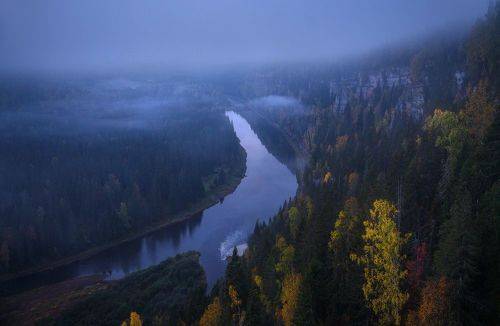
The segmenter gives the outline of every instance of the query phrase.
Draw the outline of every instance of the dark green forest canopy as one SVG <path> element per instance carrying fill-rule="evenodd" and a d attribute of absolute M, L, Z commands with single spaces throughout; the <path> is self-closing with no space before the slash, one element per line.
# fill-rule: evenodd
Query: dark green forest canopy
<path fill-rule="evenodd" d="M 45 104 L 44 99 L 32 100 L 40 105 L 33 110 L 26 102 L 20 109 L 11 109 L 1 112 L 0 140 L 0 273 L 13 272 L 82 251 L 140 231 L 153 224 L 163 222 L 196 204 L 220 187 L 243 175 L 245 167 L 245 154 L 227 117 L 220 111 L 213 111 L 197 104 L 153 110 L 146 108 L 138 112 L 123 110 L 94 111 L 76 107 L 64 98 L 74 92 L 66 89 Z"/>

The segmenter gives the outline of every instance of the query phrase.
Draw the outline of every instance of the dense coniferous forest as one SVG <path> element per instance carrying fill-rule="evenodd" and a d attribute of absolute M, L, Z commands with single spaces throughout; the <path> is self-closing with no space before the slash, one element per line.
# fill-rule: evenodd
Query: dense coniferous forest
<path fill-rule="evenodd" d="M 200 108 L 195 105 L 190 108 L 169 107 L 153 111 L 144 110 L 140 113 L 116 110 L 103 111 L 96 118 L 84 110 L 74 112 L 65 108 L 65 97 L 77 92 L 70 89 L 56 92 L 53 96 L 64 102 L 59 108 L 53 109 L 53 98 L 44 106 L 33 109 L 26 103 L 33 92 L 33 103 L 43 102 L 38 93 L 25 90 L 26 99 L 18 99 L 11 95 L 6 101 L 12 109 L 2 112 L 0 135 L 0 214 L 0 268 L 1 273 L 13 272 L 82 251 L 140 231 L 149 226 L 172 219 L 179 213 L 197 204 L 215 191 L 230 184 L 235 184 L 244 173 L 245 155 L 228 119 L 220 112 Z"/>
<path fill-rule="evenodd" d="M 288 115 L 269 110 L 267 117 L 276 123 L 300 146 L 307 149 L 312 157 L 302 176 L 301 191 L 297 197 L 284 205 L 278 214 L 267 223 L 257 224 L 244 257 L 233 255 L 224 277 L 211 292 L 211 301 L 200 320 L 200 325 L 316 325 L 357 324 L 456 325 L 497 324 L 499 320 L 500 284 L 499 279 L 500 227 L 499 192 L 500 152 L 498 98 L 500 19 L 498 5 L 463 38 L 432 39 L 411 50 L 387 52 L 383 61 L 361 66 L 359 72 L 349 69 L 336 75 L 331 83 L 325 82 L 325 73 L 302 73 L 296 80 L 290 71 L 265 76 L 270 88 L 301 99 L 313 108 L 303 115 Z M 246 85 L 245 92 L 252 92 L 256 89 Z"/>

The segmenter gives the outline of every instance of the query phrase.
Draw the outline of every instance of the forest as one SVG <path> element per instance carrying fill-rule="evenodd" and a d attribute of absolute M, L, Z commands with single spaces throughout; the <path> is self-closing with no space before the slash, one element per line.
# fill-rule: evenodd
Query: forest
<path fill-rule="evenodd" d="M 0 152 L 4 153 L 0 160 L 0 265 L 0 273 L 10 273 L 37 266 L 134 234 L 148 227 L 171 219 L 230 184 L 236 184 L 243 175 L 245 168 L 245 154 L 229 121 L 222 112 L 207 109 L 194 102 L 186 106 L 175 104 L 159 108 L 146 108 L 140 111 L 113 108 L 98 110 L 93 103 L 101 100 L 77 87 L 52 87 L 50 91 L 19 83 L 10 87 L 3 84 L 3 106 L 5 110 L 0 113 Z M 68 109 L 74 98 L 85 98 L 82 108 Z"/>
<path fill-rule="evenodd" d="M 12 108 L 0 114 L 0 153 L 9 153 L 0 158 L 0 274 L 13 273 L 119 239 L 180 213 L 222 186 L 245 177 L 245 152 L 223 110 L 233 110 L 246 119 L 264 146 L 297 176 L 299 186 L 296 196 L 284 202 L 274 216 L 261 216 L 239 253 L 237 246 L 226 262 L 224 273 L 213 285 L 208 283 L 198 252 L 189 251 L 117 280 L 101 280 L 69 308 L 37 321 L 41 325 L 196 325 L 203 326 L 236 325 L 500 325 L 500 4 L 497 0 L 469 30 L 447 30 L 395 46 L 388 46 L 344 62 L 307 64 L 280 63 L 197 79 L 200 88 L 184 85 L 171 92 L 190 91 L 200 102 L 178 101 L 151 105 L 144 112 L 104 110 L 95 117 L 98 100 L 90 100 L 90 111 L 81 113 L 76 125 L 64 101 L 89 97 L 87 89 L 0 89 L 0 104 Z M 217 94 L 220 106 L 216 108 L 202 99 L 204 93 Z M 114 102 L 124 94 L 110 92 Z M 133 94 L 142 88 L 133 86 Z"/>
<path fill-rule="evenodd" d="M 297 197 L 283 205 L 279 213 L 268 222 L 258 223 L 249 241 L 249 248 L 242 258 L 234 254 L 228 265 L 225 276 L 212 290 L 210 301 L 199 321 L 199 325 L 372 325 L 496 325 L 500 319 L 500 236 L 500 157 L 499 72 L 500 8 L 498 4 L 463 37 L 438 36 L 410 49 L 391 50 L 360 65 L 358 71 L 350 67 L 295 72 L 290 68 L 279 69 L 264 77 L 269 89 L 299 98 L 312 108 L 301 115 L 289 115 L 269 110 L 267 117 L 279 125 L 300 146 L 310 152 L 310 160 L 301 177 L 301 189 Z M 242 90 L 248 95 L 262 90 L 248 85 L 264 82 L 255 75 Z M 337 71 L 333 82 L 326 82 L 328 71 Z"/>

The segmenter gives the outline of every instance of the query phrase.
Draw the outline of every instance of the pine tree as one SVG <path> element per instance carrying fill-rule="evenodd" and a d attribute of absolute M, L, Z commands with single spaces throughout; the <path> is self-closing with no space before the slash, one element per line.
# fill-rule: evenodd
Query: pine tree
<path fill-rule="evenodd" d="M 333 286 L 332 305 L 335 315 L 341 315 L 341 319 L 347 323 L 355 318 L 362 313 L 363 299 L 361 290 L 362 282 L 362 270 L 358 264 L 350 259 L 351 254 L 359 255 L 362 248 L 362 236 L 363 226 L 359 217 L 354 214 L 360 213 L 355 199 L 351 198 L 346 203 L 344 210 L 340 211 L 338 218 L 330 235 L 329 247 L 332 260 L 332 269 L 333 273 L 331 282 Z"/>
<path fill-rule="evenodd" d="M 437 271 L 455 282 L 455 289 L 459 306 L 461 321 L 469 323 L 475 323 L 477 319 L 476 314 L 472 311 L 478 311 L 478 299 L 475 293 L 475 282 L 479 272 L 477 266 L 479 251 L 479 243 L 477 226 L 475 224 L 471 209 L 471 198 L 469 192 L 465 189 L 461 189 L 456 200 L 453 204 L 450 211 L 450 218 L 441 225 L 441 235 L 438 249 L 435 254 L 435 264 Z"/>
<path fill-rule="evenodd" d="M 261 301 L 259 293 L 259 288 L 253 281 L 250 285 L 248 301 L 245 309 L 246 313 L 245 318 L 244 325 L 266 325 L 265 319 L 265 313 L 264 308 Z"/>
<path fill-rule="evenodd" d="M 307 326 L 308 325 L 315 325 L 314 319 L 313 302 L 313 297 L 310 285 L 311 280 L 309 278 L 306 274 L 299 290 L 298 300 L 294 318 L 293 321 L 295 325 Z"/>
<path fill-rule="evenodd" d="M 238 294 L 242 298 L 246 298 L 247 294 L 247 281 L 243 264 L 242 259 L 238 255 L 236 247 L 233 249 L 233 253 L 228 264 L 226 271 L 226 278 L 227 284 L 233 286 Z"/>
<path fill-rule="evenodd" d="M 289 209 L 288 213 L 289 221 L 290 232 L 293 237 L 294 238 L 298 237 L 297 236 L 300 224 L 300 214 L 297 208 L 293 206 Z"/>

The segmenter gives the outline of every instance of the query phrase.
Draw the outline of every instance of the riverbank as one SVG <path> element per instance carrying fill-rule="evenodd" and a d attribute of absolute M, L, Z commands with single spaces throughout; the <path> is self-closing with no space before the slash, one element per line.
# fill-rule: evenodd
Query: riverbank
<path fill-rule="evenodd" d="M 20 325 L 34 325 L 39 321 L 51 317 L 55 317 L 70 307 L 93 294 L 108 288 L 113 283 L 104 281 L 104 275 L 92 275 L 90 276 L 78 277 L 58 283 L 45 286 L 0 299 L 0 324 L 5 325 L 13 324 Z"/>
<path fill-rule="evenodd" d="M 120 238 L 109 243 L 91 248 L 80 253 L 28 269 L 19 272 L 7 274 L 0 276 L 0 284 L 34 274 L 48 271 L 87 259 L 111 248 L 136 239 L 158 230 L 187 220 L 191 218 L 218 203 L 225 197 L 233 192 L 240 183 L 246 172 L 246 151 L 241 147 L 242 155 L 242 162 L 237 162 L 238 166 L 234 170 L 232 175 L 228 177 L 228 182 L 211 190 L 204 198 L 195 204 L 181 212 L 172 215 L 166 216 L 159 222 L 145 227 L 139 231 Z M 11 293 L 0 293 L 0 296 L 4 295 L 8 295 Z"/>

